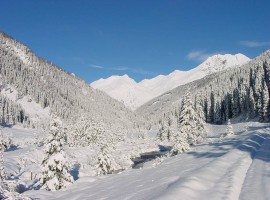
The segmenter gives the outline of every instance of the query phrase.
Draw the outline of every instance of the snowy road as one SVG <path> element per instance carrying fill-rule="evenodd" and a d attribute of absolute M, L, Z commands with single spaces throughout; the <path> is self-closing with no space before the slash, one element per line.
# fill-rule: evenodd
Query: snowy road
<path fill-rule="evenodd" d="M 42 199 L 137 199 L 219 199 L 270 199 L 270 187 L 268 183 L 270 182 L 270 145 L 269 128 L 254 127 L 247 131 L 243 131 L 237 136 L 208 144 L 200 145 L 192 148 L 192 151 L 167 159 L 161 164 L 155 167 L 150 167 L 150 163 L 142 169 L 127 170 L 120 174 L 101 177 L 85 177 L 80 179 L 65 191 L 54 192 L 40 191 L 28 191 L 27 195 Z"/>

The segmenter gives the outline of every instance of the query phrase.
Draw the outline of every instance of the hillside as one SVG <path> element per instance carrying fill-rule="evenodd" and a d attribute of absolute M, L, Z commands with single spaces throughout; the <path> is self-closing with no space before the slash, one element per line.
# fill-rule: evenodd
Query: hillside
<path fill-rule="evenodd" d="M 1 65 L 0 72 L 1 82 L 0 80 L 1 95 L 10 100 L 20 107 L 21 111 L 24 115 L 22 121 L 27 121 L 28 126 L 37 127 L 46 122 L 46 118 L 53 114 L 60 116 L 64 122 L 68 123 L 73 122 L 82 115 L 88 115 L 97 120 L 103 120 L 107 125 L 112 124 L 118 126 L 133 127 L 134 123 L 138 122 L 138 118 L 121 103 L 113 99 L 103 92 L 93 89 L 89 84 L 77 77 L 48 62 L 37 56 L 26 46 L 18 42 L 1 31 L 0 36 L 0 61 Z M 1 113 L 0 118 L 5 118 L 5 123 L 13 123 L 7 116 L 14 115 L 10 113 Z"/>
<path fill-rule="evenodd" d="M 140 81 L 142 82 L 137 83 L 126 75 L 122 76 L 112 76 L 106 79 L 100 79 L 90 84 L 93 88 L 97 88 L 105 92 L 114 98 L 118 100 L 123 102 L 126 106 L 134 110 L 148 101 L 158 96 L 179 86 L 202 78 L 208 75 L 225 70 L 230 68 L 237 67 L 251 60 L 243 54 L 237 54 L 233 55 L 229 54 L 222 55 L 218 54 L 210 57 L 198 66 L 188 71 L 182 71 L 176 70 L 168 75 L 160 75 L 151 79 L 147 79 Z"/>
<path fill-rule="evenodd" d="M 136 112 L 140 115 L 145 116 L 150 125 L 158 124 L 165 114 L 172 116 L 179 111 L 180 103 L 183 96 L 187 90 L 192 91 L 194 102 L 196 97 L 198 102 L 203 108 L 207 122 L 214 123 L 219 123 L 224 122 L 229 118 L 235 117 L 241 114 L 245 114 L 246 110 L 249 106 L 247 100 L 252 99 L 253 103 L 248 102 L 255 105 L 252 109 L 253 117 L 261 112 L 262 106 L 260 105 L 264 104 L 263 109 L 267 110 L 267 106 L 269 97 L 266 84 L 266 78 L 263 67 L 265 61 L 269 63 L 270 59 L 270 49 L 259 56 L 240 67 L 227 70 L 211 74 L 203 78 L 178 87 L 159 96 L 151 100 L 137 109 Z M 209 119 L 209 114 L 219 114 L 222 109 L 224 116 L 212 116 L 214 119 Z M 228 101 L 231 105 L 230 108 L 226 107 Z M 230 109 L 229 113 L 224 111 Z M 215 121 L 215 118 L 220 118 L 219 120 Z M 261 99 L 263 96 L 264 100 Z M 250 97 L 246 96 L 250 95 Z"/>

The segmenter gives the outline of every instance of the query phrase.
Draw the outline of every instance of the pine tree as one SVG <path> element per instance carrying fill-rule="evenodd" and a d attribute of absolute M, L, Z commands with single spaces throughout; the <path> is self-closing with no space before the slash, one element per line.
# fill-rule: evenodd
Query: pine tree
<path fill-rule="evenodd" d="M 97 175 L 99 176 L 109 174 L 113 172 L 116 168 L 116 164 L 112 158 L 110 156 L 109 151 L 113 150 L 110 148 L 109 148 L 108 144 L 106 144 L 104 143 L 101 148 L 100 150 L 100 154 L 98 155 L 97 162 Z"/>
<path fill-rule="evenodd" d="M 194 110 L 192 100 L 191 102 L 190 92 L 188 91 L 185 95 L 183 99 L 179 118 L 178 123 L 178 129 L 179 133 L 184 134 L 186 134 L 186 137 L 189 144 L 196 144 L 202 142 L 203 138 L 207 137 L 206 136 L 206 133 L 205 124 L 204 120 L 199 117 L 198 113 Z"/>
<path fill-rule="evenodd" d="M 58 190 L 67 186 L 73 183 L 73 177 L 69 173 L 69 167 L 64 150 L 65 135 L 63 131 L 62 123 L 60 119 L 54 116 L 50 124 L 50 128 L 46 142 L 45 147 L 45 157 L 42 163 L 42 175 L 41 182 L 46 190 L 53 191 Z"/>
<path fill-rule="evenodd" d="M 171 121 L 169 117 L 170 116 L 165 116 L 162 122 L 162 126 L 159 131 L 159 137 L 160 141 L 165 142 L 170 140 L 171 135 L 170 124 L 171 126 Z"/>
<path fill-rule="evenodd" d="M 254 98 L 253 89 L 251 88 L 249 88 L 247 96 L 247 107 L 248 117 L 251 119 L 255 117 L 255 102 Z"/>
<path fill-rule="evenodd" d="M 269 122 L 270 120 L 270 65 L 269 61 L 265 61 L 263 64 L 264 74 L 265 81 L 267 89 L 268 95 L 267 111 L 267 114 L 266 114 Z"/>
<path fill-rule="evenodd" d="M 229 136 L 234 135 L 233 128 L 231 124 L 230 119 L 228 119 L 226 131 L 228 137 Z"/>
<path fill-rule="evenodd" d="M 5 181 L 6 176 L 6 172 L 4 166 L 4 160 L 3 153 L 4 151 L 3 138 L 1 127 L 0 128 L 0 181 L 1 183 L 4 179 Z"/>
<path fill-rule="evenodd" d="M 187 140 L 187 136 L 186 133 L 175 132 L 176 134 L 174 136 L 174 144 L 170 152 L 173 154 L 171 155 L 176 155 L 190 150 L 190 146 Z"/>

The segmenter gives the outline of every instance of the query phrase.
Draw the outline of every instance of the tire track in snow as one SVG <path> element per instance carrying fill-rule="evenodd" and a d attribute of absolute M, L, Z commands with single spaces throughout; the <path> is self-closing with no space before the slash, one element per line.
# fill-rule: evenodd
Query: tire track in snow
<path fill-rule="evenodd" d="M 241 191 L 239 199 L 247 200 L 262 199 L 270 199 L 270 192 L 269 188 L 270 176 L 270 140 L 269 135 L 256 154 L 253 159 L 253 161 L 248 171 Z M 268 131 L 269 133 L 269 128 Z"/>

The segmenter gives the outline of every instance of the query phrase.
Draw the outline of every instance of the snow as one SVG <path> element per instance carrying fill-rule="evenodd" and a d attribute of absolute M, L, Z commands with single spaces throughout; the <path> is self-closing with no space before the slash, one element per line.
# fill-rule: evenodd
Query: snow
<path fill-rule="evenodd" d="M 11 51 L 15 52 L 15 53 L 21 61 L 25 64 L 29 66 L 31 65 L 31 59 L 26 53 L 23 49 L 21 49 L 15 45 L 14 45 L 8 40 L 6 40 L 6 45 L 8 49 L 9 47 Z"/>
<path fill-rule="evenodd" d="M 7 85 L 5 87 L 0 93 L 4 95 L 9 99 L 17 103 L 22 106 L 22 107 L 31 118 L 32 121 L 43 121 L 44 124 L 46 124 L 50 118 L 50 107 L 42 108 L 40 104 L 36 103 L 30 96 L 24 96 L 23 98 L 19 99 L 17 99 L 18 92 L 12 87 L 11 87 Z"/>
<path fill-rule="evenodd" d="M 263 124 L 255 122 L 236 122 L 235 119 L 232 123 L 235 135 L 220 140 L 220 136 L 226 133 L 226 125 L 213 125 L 207 124 L 209 132 L 208 142 L 198 145 L 191 146 L 191 151 L 168 158 L 160 158 L 149 162 L 139 169 L 128 169 L 117 174 L 112 174 L 98 177 L 90 173 L 91 168 L 79 168 L 78 177 L 74 184 L 62 190 L 54 192 L 50 192 L 42 189 L 38 190 L 29 190 L 23 193 L 30 197 L 40 199 L 134 199 L 176 199 L 180 197 L 183 199 L 229 199 L 233 200 L 238 199 L 270 199 L 269 175 L 270 169 L 270 128 L 269 124 Z M 24 139 L 26 145 L 13 151 L 8 151 L 4 153 L 6 164 L 7 174 L 12 173 L 19 178 L 20 182 L 30 186 L 36 181 L 30 181 L 30 173 L 32 170 L 37 178 L 39 171 L 39 163 L 43 156 L 42 148 L 36 148 L 27 141 L 33 140 L 33 129 L 24 129 L 17 127 L 3 129 L 4 133 L 12 131 L 15 137 L 25 135 Z M 116 148 L 116 154 L 120 157 L 125 154 L 129 154 L 135 147 L 144 151 L 152 151 L 157 149 L 156 145 L 150 137 L 155 133 L 152 131 L 148 140 L 143 140 L 132 137 L 128 143 L 120 143 Z M 96 153 L 94 149 L 86 147 L 77 149 L 71 148 L 67 148 L 67 154 L 73 163 L 76 160 L 86 162 L 86 155 L 90 156 Z"/>
<path fill-rule="evenodd" d="M 182 71 L 176 70 L 168 75 L 160 75 L 151 79 L 147 79 L 140 81 L 142 82 L 137 83 L 131 78 L 126 75 L 122 76 L 112 76 L 106 79 L 100 79 L 91 83 L 91 86 L 96 89 L 99 89 L 105 92 L 112 97 L 120 101 L 124 102 L 125 105 L 133 110 L 134 110 L 148 101 L 158 96 L 179 86 L 202 78 L 210 74 L 234 67 L 242 65 L 246 63 L 251 59 L 242 54 L 237 54 L 233 55 L 229 54 L 225 54 L 223 55 L 219 54 L 210 57 L 201 64 L 195 68 L 188 71 Z"/>

